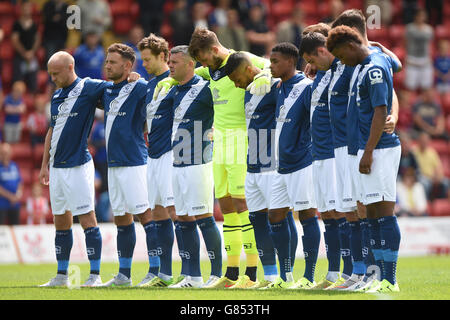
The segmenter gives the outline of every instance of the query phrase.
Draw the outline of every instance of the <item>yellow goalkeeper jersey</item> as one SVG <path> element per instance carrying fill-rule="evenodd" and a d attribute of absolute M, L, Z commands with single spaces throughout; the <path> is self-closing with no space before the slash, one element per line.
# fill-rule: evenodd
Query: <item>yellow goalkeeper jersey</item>
<path fill-rule="evenodd" d="M 213 99 L 214 107 L 214 129 L 217 130 L 236 129 L 241 128 L 246 130 L 246 124 L 244 102 L 245 90 L 240 88 L 235 87 L 235 83 L 228 78 L 223 71 L 229 57 L 234 51 L 230 49 L 230 54 L 226 57 L 219 68 L 214 71 L 207 67 L 200 67 L 196 69 L 195 73 L 205 79 L 210 81 L 210 87 Z M 264 58 L 259 57 L 246 51 L 254 65 L 261 69 L 269 67 L 270 61 Z"/>

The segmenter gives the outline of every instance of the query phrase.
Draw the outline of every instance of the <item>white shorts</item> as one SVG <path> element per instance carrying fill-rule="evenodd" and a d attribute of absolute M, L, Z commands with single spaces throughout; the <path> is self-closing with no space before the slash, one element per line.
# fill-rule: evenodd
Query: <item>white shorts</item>
<path fill-rule="evenodd" d="M 245 183 L 245 196 L 249 212 L 255 212 L 270 208 L 270 201 L 271 189 L 273 180 L 276 175 L 276 171 L 267 171 L 269 172 L 253 173 L 247 172 Z"/>
<path fill-rule="evenodd" d="M 313 161 L 313 181 L 315 198 L 317 206 L 318 211 L 322 213 L 335 209 L 336 195 L 336 186 L 335 165 L 335 161 L 334 157 L 329 159 Z"/>
<path fill-rule="evenodd" d="M 315 201 L 312 171 L 312 165 L 311 165 L 294 172 L 286 174 L 282 174 L 276 173 L 272 183 L 270 203 L 270 209 L 291 208 L 295 211 L 299 211 L 317 207 Z"/>
<path fill-rule="evenodd" d="M 396 202 L 396 183 L 401 153 L 401 146 L 397 146 L 392 148 L 376 149 L 373 152 L 373 161 L 370 174 L 360 174 L 361 185 L 363 194 L 362 195 L 363 204 L 366 205 L 382 201 L 389 201 Z M 358 159 L 360 160 L 365 150 L 358 150 Z"/>
<path fill-rule="evenodd" d="M 337 148 L 334 150 L 335 154 L 335 164 L 336 168 L 335 172 L 336 176 L 336 211 L 341 212 L 351 212 L 357 209 L 356 199 L 353 198 L 355 192 L 352 189 L 352 178 L 350 175 L 351 172 L 348 164 L 349 160 L 348 150 L 347 145 L 343 147 Z"/>
<path fill-rule="evenodd" d="M 88 213 L 95 210 L 95 191 L 94 182 L 95 170 L 93 160 L 91 160 L 83 165 L 71 168 L 55 168 L 50 165 L 49 178 L 49 187 L 51 207 L 53 215 L 62 215 L 67 211 L 71 211 L 72 215 L 75 216 Z"/>
<path fill-rule="evenodd" d="M 146 178 L 147 165 L 142 165 L 140 166 L 118 167 L 112 167 L 108 168 L 108 188 L 112 211 L 114 216 L 122 216 L 126 213 L 135 214 L 139 214 L 143 213 L 149 208 Z"/>
<path fill-rule="evenodd" d="M 147 176 L 148 196 L 149 206 L 154 211 L 156 204 L 163 207 L 174 206 L 174 199 L 172 183 L 173 161 L 173 151 L 167 152 L 157 159 L 147 158 Z"/>
<path fill-rule="evenodd" d="M 408 90 L 426 89 L 433 86 L 434 76 L 433 72 L 434 72 L 432 63 L 426 58 L 417 58 L 408 56 L 406 60 L 405 73 L 405 79 L 404 84 Z M 420 66 L 413 65 L 407 62 L 408 60 L 416 64 L 419 64 Z"/>
<path fill-rule="evenodd" d="M 210 162 L 205 164 L 182 167 L 173 167 L 173 186 L 175 209 L 177 215 L 186 215 L 193 216 L 210 213 L 213 213 L 214 209 L 214 184 L 212 168 L 212 162 Z"/>
<path fill-rule="evenodd" d="M 357 155 L 352 155 L 348 154 L 348 168 L 349 172 L 348 173 L 350 181 L 350 188 L 352 196 L 351 197 L 354 202 L 356 207 L 356 201 L 362 202 L 362 193 L 360 177 L 359 168 L 359 160 Z"/>

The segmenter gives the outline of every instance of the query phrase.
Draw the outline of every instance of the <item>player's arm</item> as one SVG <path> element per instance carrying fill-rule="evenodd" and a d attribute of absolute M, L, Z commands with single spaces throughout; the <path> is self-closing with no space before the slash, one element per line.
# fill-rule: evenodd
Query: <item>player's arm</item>
<path fill-rule="evenodd" d="M 394 132 L 398 119 L 399 107 L 399 103 L 398 98 L 396 94 L 395 89 L 393 89 L 392 106 L 391 110 L 391 114 L 387 116 L 385 125 L 384 130 L 386 133 L 391 134 Z"/>
<path fill-rule="evenodd" d="M 271 86 L 271 79 L 272 77 L 270 69 L 270 60 L 260 57 L 250 53 L 249 53 L 252 64 L 261 69 L 261 72 L 254 77 L 252 83 L 248 86 L 246 90 L 255 95 L 262 95 L 266 94 L 270 92 Z"/>
<path fill-rule="evenodd" d="M 39 181 L 44 185 L 48 185 L 49 183 L 49 170 L 50 152 L 49 154 L 50 149 L 50 145 L 52 136 L 53 128 L 54 127 L 50 126 L 46 136 L 45 138 L 43 158 L 39 175 Z"/>
<path fill-rule="evenodd" d="M 380 43 L 379 42 L 369 41 L 369 45 L 379 47 L 383 53 L 384 53 L 390 57 L 394 62 L 396 64 L 396 68 L 394 68 L 394 72 L 398 72 L 402 70 L 403 67 L 401 62 L 397 55 L 385 47 Z"/>
<path fill-rule="evenodd" d="M 382 135 L 387 115 L 387 106 L 379 106 L 375 108 L 371 126 L 370 131 L 369 137 L 365 147 L 364 152 L 359 164 L 359 169 L 360 173 L 365 174 L 369 174 L 373 160 L 373 151 Z"/>
<path fill-rule="evenodd" d="M 359 164 L 359 171 L 363 174 L 370 174 L 373 160 L 373 151 L 376 147 L 383 133 L 387 116 L 387 99 L 388 95 L 387 93 L 389 89 L 386 79 L 386 75 L 381 68 L 376 67 L 368 71 L 368 76 L 365 80 L 365 86 L 367 87 L 370 103 L 374 110 L 369 136 L 365 147 L 364 152 Z"/>

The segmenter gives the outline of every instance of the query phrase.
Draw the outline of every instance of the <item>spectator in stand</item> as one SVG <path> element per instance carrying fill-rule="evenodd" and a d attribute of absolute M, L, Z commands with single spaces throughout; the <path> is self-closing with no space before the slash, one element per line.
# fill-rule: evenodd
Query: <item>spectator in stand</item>
<path fill-rule="evenodd" d="M 302 37 L 302 33 L 305 26 L 303 20 L 303 13 L 301 9 L 300 5 L 296 5 L 293 10 L 290 19 L 280 22 L 276 29 L 277 29 L 276 35 L 276 39 L 278 43 L 289 42 L 293 44 L 298 48 L 300 48 Z M 297 64 L 297 69 L 300 70 L 303 62 L 303 58 L 299 58 Z"/>
<path fill-rule="evenodd" d="M 437 91 L 441 94 L 450 93 L 450 41 L 445 39 L 438 41 L 438 53 L 434 60 L 434 64 L 436 79 L 436 87 Z"/>
<path fill-rule="evenodd" d="M 193 23 L 187 4 L 187 0 L 175 0 L 174 8 L 170 14 L 169 18 L 170 24 L 174 31 L 172 35 L 172 39 L 174 46 L 183 45 L 189 42 L 192 34 L 194 30 Z"/>
<path fill-rule="evenodd" d="M 26 200 L 27 222 L 28 225 L 33 225 L 46 224 L 46 220 L 50 213 L 50 209 L 48 201 L 50 201 L 46 197 L 42 195 L 42 186 L 39 182 L 35 182 L 32 186 L 31 195 Z"/>
<path fill-rule="evenodd" d="M 239 19 L 239 15 L 236 9 L 228 9 L 227 12 L 227 25 L 222 27 L 217 28 L 216 34 L 220 42 L 223 46 L 227 48 L 231 48 L 237 51 L 249 51 L 249 44 L 245 34 L 245 30 L 240 23 Z"/>
<path fill-rule="evenodd" d="M 421 95 L 417 102 L 413 105 L 412 110 L 413 114 L 414 130 L 421 132 L 425 132 L 429 134 L 432 138 L 448 139 L 448 134 L 445 128 L 445 119 L 442 110 L 441 106 L 436 100 L 434 96 L 434 89 L 430 88 L 431 89 L 424 90 Z"/>
<path fill-rule="evenodd" d="M 101 37 L 102 37 L 105 31 L 110 28 L 112 23 L 112 19 L 109 5 L 107 1 L 103 0 L 79 0 L 77 3 L 81 10 L 81 32 L 84 39 L 87 33 L 94 32 Z M 158 14 L 162 14 L 159 11 Z"/>
<path fill-rule="evenodd" d="M 428 16 L 430 19 L 432 25 L 434 26 L 442 24 L 443 20 L 444 9 L 443 4 L 443 0 L 426 0 L 425 2 L 425 6 Z"/>
<path fill-rule="evenodd" d="M 103 110 L 97 109 L 95 113 L 95 120 L 89 142 L 89 144 L 95 148 L 95 154 L 93 158 L 95 167 L 99 173 L 101 178 L 102 184 L 100 188 L 101 193 L 107 190 L 107 158 L 105 137 L 104 114 Z"/>
<path fill-rule="evenodd" d="M 234 1 L 233 2 L 232 7 L 237 9 L 239 13 L 240 22 L 241 21 L 246 21 L 249 19 L 249 15 L 250 9 L 253 5 L 258 4 L 262 4 L 261 0 L 236 0 Z"/>
<path fill-rule="evenodd" d="M 407 25 L 405 31 L 406 51 L 405 84 L 406 88 L 410 90 L 425 89 L 432 87 L 433 83 L 433 66 L 430 46 L 433 40 L 434 34 L 433 28 L 427 23 L 427 14 L 425 10 L 419 9 L 416 14 L 413 22 Z"/>
<path fill-rule="evenodd" d="M 88 77 L 95 79 L 103 79 L 103 66 L 105 57 L 104 54 L 104 50 L 100 42 L 100 37 L 98 33 L 94 31 L 90 31 L 85 34 L 85 43 L 79 46 L 74 53 L 75 65 L 76 74 L 81 78 Z"/>
<path fill-rule="evenodd" d="M 404 131 L 399 134 L 401 145 L 401 155 L 399 167 L 398 177 L 400 178 L 404 176 L 408 169 L 413 168 L 416 175 L 420 175 L 420 170 L 419 165 L 412 149 L 412 145 L 410 136 Z"/>
<path fill-rule="evenodd" d="M 3 131 L 4 141 L 8 143 L 18 143 L 21 139 L 22 128 L 21 119 L 21 115 L 26 112 L 26 106 L 23 97 L 26 91 L 26 84 L 22 81 L 17 81 L 13 83 L 13 84 L 11 93 L 5 97 L 3 108 L 5 115 Z"/>
<path fill-rule="evenodd" d="M 41 96 L 35 99 L 35 111 L 30 114 L 27 120 L 26 125 L 30 133 L 31 146 L 34 148 L 36 144 L 43 144 L 45 141 L 45 137 L 48 129 L 49 121 L 46 112 L 46 108 L 47 102 L 44 97 Z"/>
<path fill-rule="evenodd" d="M 140 52 L 137 47 L 137 43 L 143 38 L 144 38 L 144 32 L 143 28 L 139 25 L 135 25 L 130 31 L 128 37 L 128 41 L 126 44 L 132 48 L 133 48 L 136 57 L 134 65 L 134 71 L 140 74 L 140 76 L 146 80 L 147 80 L 151 77 L 149 75 L 143 66 Z"/>
<path fill-rule="evenodd" d="M 11 161 L 12 153 L 11 146 L 5 142 L 0 145 L 0 225 L 6 224 L 13 225 L 19 224 L 20 220 L 20 203 L 22 195 L 22 180 L 19 169 L 15 162 Z"/>
<path fill-rule="evenodd" d="M 210 29 L 216 33 L 217 35 L 217 29 L 220 27 L 224 27 L 229 25 L 228 22 L 228 15 L 227 11 L 230 9 L 231 1 L 229 0 L 215 0 L 217 1 L 213 1 L 213 4 L 214 8 L 210 14 L 208 16 L 208 22 Z"/>
<path fill-rule="evenodd" d="M 208 9 L 207 4 L 204 0 L 199 0 L 193 4 L 191 12 L 193 21 L 194 29 L 198 27 L 203 28 L 208 28 Z"/>
<path fill-rule="evenodd" d="M 263 57 L 267 55 L 274 44 L 275 44 L 276 40 L 275 34 L 271 31 L 269 29 L 265 20 L 264 6 L 261 4 L 255 4 L 250 8 L 249 15 L 249 19 L 245 21 L 244 26 L 246 30 L 246 36 L 248 41 L 250 45 L 250 52 L 258 56 Z"/>
<path fill-rule="evenodd" d="M 155 34 L 160 35 L 160 31 L 161 27 L 164 17 L 164 0 L 138 0 L 140 11 L 140 18 L 139 22 L 142 26 L 144 30 L 145 35 L 147 36 L 151 33 Z"/>
<path fill-rule="evenodd" d="M 20 17 L 14 24 L 12 30 L 11 39 L 15 52 L 13 63 L 13 82 L 21 80 L 25 81 L 28 88 L 33 94 L 37 89 L 37 73 L 39 69 L 39 64 L 36 55 L 36 50 L 40 47 L 41 41 L 38 31 L 38 26 L 33 21 L 32 17 L 33 3 L 25 1 L 20 4 Z"/>
<path fill-rule="evenodd" d="M 328 24 L 330 24 L 344 11 L 345 7 L 342 1 L 340 0 L 332 0 L 329 5 L 330 9 L 330 15 L 322 20 L 320 21 Z"/>
<path fill-rule="evenodd" d="M 410 23 L 413 22 L 415 14 L 416 13 L 418 9 L 418 5 L 417 0 L 403 0 L 402 6 L 403 16 L 403 22 L 405 25 Z"/>
<path fill-rule="evenodd" d="M 397 183 L 397 209 L 396 216 L 427 216 L 427 200 L 425 190 L 422 184 L 417 181 L 416 174 L 415 170 L 412 168 L 408 168 L 402 178 Z"/>
<path fill-rule="evenodd" d="M 448 183 L 448 179 L 445 177 L 442 163 L 438 154 L 430 145 L 430 137 L 427 132 L 422 132 L 419 136 L 418 141 L 418 145 L 414 148 L 413 152 L 418 162 L 421 174 L 419 177 L 419 181 L 424 185 L 428 200 L 433 200 L 436 198 L 447 198 Z"/>
<path fill-rule="evenodd" d="M 68 15 L 67 10 L 68 6 L 66 2 L 62 0 L 48 0 L 44 5 L 42 9 L 42 18 L 44 27 L 43 38 L 43 45 L 46 51 L 46 62 L 55 53 L 65 48 L 68 35 L 67 23 Z"/>

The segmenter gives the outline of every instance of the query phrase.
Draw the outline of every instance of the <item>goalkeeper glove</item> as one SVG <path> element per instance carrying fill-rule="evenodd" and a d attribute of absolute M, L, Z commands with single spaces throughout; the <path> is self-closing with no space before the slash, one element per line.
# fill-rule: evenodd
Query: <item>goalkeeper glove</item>
<path fill-rule="evenodd" d="M 246 89 L 248 92 L 249 90 L 251 94 L 258 95 L 263 95 L 270 92 L 271 86 L 271 80 L 272 76 L 270 70 L 271 69 L 264 69 L 254 77 L 253 81 Z"/>
<path fill-rule="evenodd" d="M 159 95 L 166 95 L 173 86 L 178 84 L 178 81 L 170 77 L 167 77 L 158 82 L 157 86 L 155 88 L 153 96 L 153 100 L 155 100 L 157 99 Z"/>

